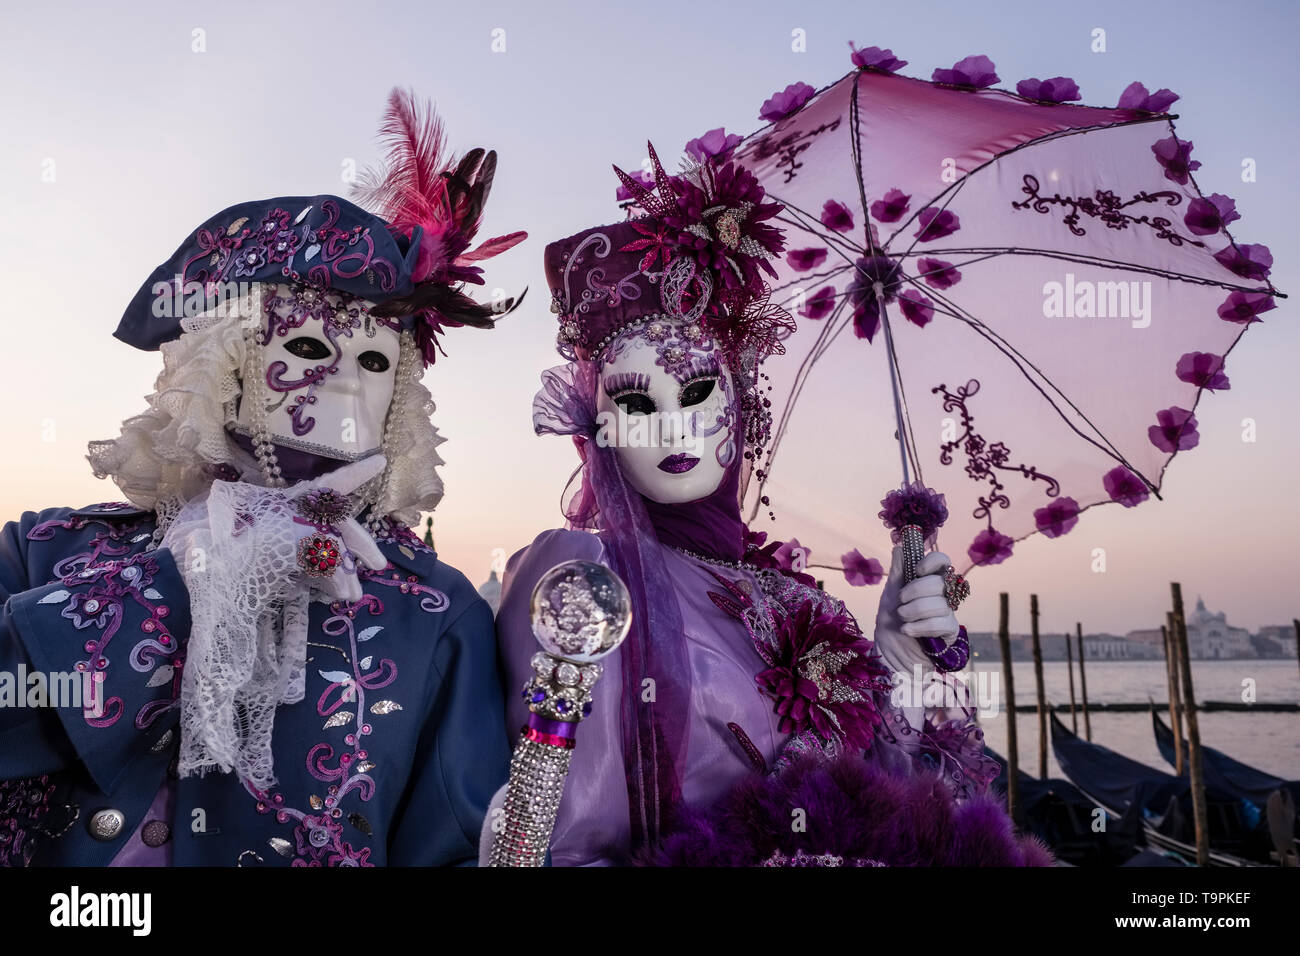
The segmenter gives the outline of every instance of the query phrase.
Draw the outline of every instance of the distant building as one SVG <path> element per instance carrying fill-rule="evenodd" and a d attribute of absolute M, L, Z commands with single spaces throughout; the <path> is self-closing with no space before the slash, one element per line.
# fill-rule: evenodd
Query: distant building
<path fill-rule="evenodd" d="M 1156 658 L 1163 659 L 1165 654 L 1164 647 L 1164 636 L 1162 630 L 1157 628 L 1132 630 L 1124 636 L 1129 642 L 1147 649 L 1145 658 Z"/>
<path fill-rule="evenodd" d="M 1261 656 L 1270 657 L 1281 657 L 1294 659 L 1297 655 L 1295 630 L 1293 625 L 1274 625 L 1262 627 L 1255 636 L 1254 643 Z"/>
<path fill-rule="evenodd" d="M 1083 643 L 1085 656 L 1088 660 L 1142 660 L 1155 658 L 1161 656 L 1162 650 L 1158 645 L 1153 645 L 1150 641 L 1108 634 L 1084 635 Z"/>
<path fill-rule="evenodd" d="M 478 588 L 478 594 L 487 601 L 495 615 L 499 607 L 502 587 L 496 571 L 492 569 L 489 579 Z"/>
<path fill-rule="evenodd" d="M 1198 596 L 1195 610 L 1187 621 L 1187 632 L 1189 652 L 1193 659 L 1253 658 L 1259 656 L 1246 629 L 1227 625 L 1225 613 L 1212 613 L 1207 610 L 1202 599 Z"/>

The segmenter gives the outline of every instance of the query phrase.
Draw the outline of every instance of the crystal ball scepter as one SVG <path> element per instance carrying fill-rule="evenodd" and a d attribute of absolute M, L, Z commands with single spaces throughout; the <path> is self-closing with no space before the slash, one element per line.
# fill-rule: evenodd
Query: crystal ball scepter
<path fill-rule="evenodd" d="M 521 691 L 531 711 L 512 758 L 503 815 L 493 840 L 489 862 L 490 866 L 522 867 L 543 866 L 569 767 L 578 723 L 591 713 L 592 690 L 602 670 L 597 661 L 615 650 L 626 636 L 632 620 L 629 593 L 619 576 L 603 565 L 577 560 L 557 565 L 541 576 L 532 594 L 530 612 L 532 630 L 542 648 L 531 660 L 535 674 Z"/>

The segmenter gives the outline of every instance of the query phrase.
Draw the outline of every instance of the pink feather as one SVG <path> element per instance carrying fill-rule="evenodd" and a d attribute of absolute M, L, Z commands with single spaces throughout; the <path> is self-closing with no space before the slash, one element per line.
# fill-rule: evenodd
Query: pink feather
<path fill-rule="evenodd" d="M 527 233 L 523 231 L 517 231 L 506 235 L 486 240 L 473 250 L 466 252 L 457 258 L 456 263 L 464 263 L 478 261 L 496 256 L 506 251 L 527 238 Z"/>

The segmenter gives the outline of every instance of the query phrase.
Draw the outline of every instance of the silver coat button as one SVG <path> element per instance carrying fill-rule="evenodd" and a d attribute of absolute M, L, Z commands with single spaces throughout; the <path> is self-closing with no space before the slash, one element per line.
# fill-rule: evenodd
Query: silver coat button
<path fill-rule="evenodd" d="M 119 810 L 110 808 L 97 811 L 89 819 L 88 826 L 91 836 L 100 841 L 111 841 L 120 835 L 125 824 L 125 815 Z"/>

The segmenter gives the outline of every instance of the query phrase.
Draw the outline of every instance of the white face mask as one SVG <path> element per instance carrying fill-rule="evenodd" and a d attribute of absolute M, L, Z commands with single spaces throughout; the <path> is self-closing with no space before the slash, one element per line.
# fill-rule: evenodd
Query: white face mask
<path fill-rule="evenodd" d="M 262 383 L 269 434 L 275 443 L 327 458 L 351 461 L 367 457 L 380 449 L 386 418 L 394 394 L 401 336 L 394 320 L 373 318 L 368 310 L 373 303 L 330 290 L 267 283 L 263 289 L 264 314 L 261 335 L 265 379 Z M 250 403 L 241 401 L 238 418 L 239 430 L 251 432 L 254 423 Z"/>
<path fill-rule="evenodd" d="M 630 485 L 647 499 L 666 504 L 679 504 L 703 499 L 717 490 L 736 454 L 736 404 L 733 381 L 713 343 L 706 339 L 692 343 L 677 336 L 677 329 L 653 322 L 649 328 L 658 340 L 652 340 L 643 329 L 616 340 L 602 364 L 597 392 L 598 442 L 614 444 L 621 469 Z"/>

